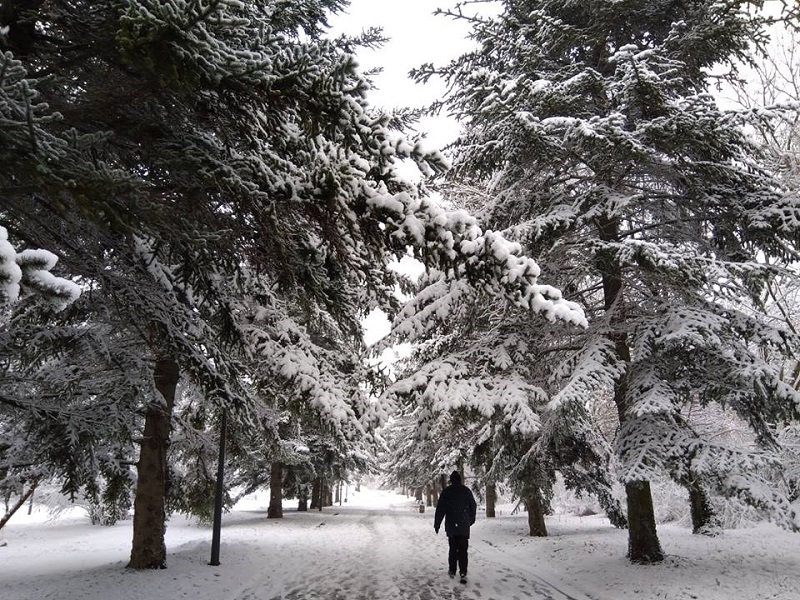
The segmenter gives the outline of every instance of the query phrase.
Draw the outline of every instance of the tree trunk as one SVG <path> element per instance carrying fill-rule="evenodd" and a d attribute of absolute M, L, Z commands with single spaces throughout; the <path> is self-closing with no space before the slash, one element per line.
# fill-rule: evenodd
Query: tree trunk
<path fill-rule="evenodd" d="M 626 492 L 629 534 L 628 557 L 634 563 L 653 563 L 662 561 L 664 557 L 657 535 L 655 517 L 649 481 L 626 482 Z M 622 294 L 621 268 L 615 256 L 598 256 L 598 266 L 601 272 L 604 298 L 604 307 L 607 313 L 613 309 L 617 311 L 611 322 L 616 326 L 609 336 L 615 347 L 618 359 L 628 365 L 632 362 L 624 326 L 619 326 L 625 324 L 625 315 Z M 627 375 L 623 374 L 615 383 L 614 398 L 621 426 L 628 421 L 627 406 Z M 600 217 L 597 222 L 600 239 L 609 242 L 617 242 L 619 237 L 619 219 Z"/>
<path fill-rule="evenodd" d="M 270 481 L 270 501 L 268 509 L 267 518 L 274 519 L 283 517 L 282 504 L 283 470 L 283 464 L 279 462 L 274 462 L 271 464 Z"/>
<path fill-rule="evenodd" d="M 10 507 L 7 506 L 6 514 L 0 520 L 0 530 L 4 529 L 3 528 L 10 519 L 25 503 L 28 498 L 32 496 L 38 484 L 38 479 L 34 479 L 29 489 L 25 492 L 22 495 L 17 503 Z"/>
<path fill-rule="evenodd" d="M 664 555 L 657 536 L 651 492 L 649 482 L 644 481 L 625 484 L 628 509 L 629 534 L 628 555 L 631 562 L 646 564 L 663 561 Z"/>
<path fill-rule="evenodd" d="M 154 403 L 147 407 L 144 432 L 137 469 L 137 481 L 134 504 L 133 537 L 131 556 L 128 568 L 139 569 L 147 569 L 166 568 L 166 547 L 165 542 L 166 518 L 165 503 L 168 480 L 167 457 L 171 426 L 171 416 L 174 405 L 176 387 L 179 379 L 178 363 L 173 358 L 161 358 L 156 361 L 154 371 L 155 388 L 163 398 L 163 403 Z"/>
<path fill-rule="evenodd" d="M 493 470 L 494 456 L 493 450 L 490 446 L 488 452 L 486 453 L 484 466 L 486 478 L 485 492 L 486 518 L 496 518 L 496 505 L 497 497 L 496 482 L 491 474 Z M 494 437 L 495 427 L 492 423 L 492 434 Z"/>
<path fill-rule="evenodd" d="M 338 482 L 335 486 L 335 490 L 334 503 L 337 504 L 341 505 L 341 482 Z"/>
<path fill-rule="evenodd" d="M 307 484 L 303 484 L 298 487 L 298 512 L 305 512 L 309 510 L 308 501 L 309 492 Z"/>
<path fill-rule="evenodd" d="M 629 540 L 628 541 L 628 557 L 632 563 L 649 564 L 664 561 L 664 555 L 658 538 L 652 496 L 649 481 L 636 481 L 625 483 Z M 623 375 L 621 380 L 617 383 L 615 391 L 615 401 L 619 410 L 620 423 L 624 423 L 627 418 L 626 408 L 624 399 L 627 385 L 627 377 Z M 629 349 L 625 343 L 623 356 L 630 360 Z M 618 352 L 622 351 L 618 342 Z"/>
<path fill-rule="evenodd" d="M 714 510 L 704 489 L 698 481 L 694 480 L 687 484 L 690 497 L 690 504 L 693 533 L 712 536 L 717 535 L 721 532 L 721 524 Z"/>
<path fill-rule="evenodd" d="M 529 529 L 529 535 L 536 537 L 545 537 L 548 535 L 545 523 L 544 506 L 539 491 L 535 489 L 525 500 L 525 504 L 527 508 Z"/>
<path fill-rule="evenodd" d="M 496 485 L 493 483 L 487 483 L 485 492 L 486 496 L 486 518 L 496 518 L 496 502 L 497 498 Z"/>
<path fill-rule="evenodd" d="M 315 478 L 312 483 L 311 506 L 311 510 L 315 509 L 322 510 L 322 484 L 320 478 Z"/>
<path fill-rule="evenodd" d="M 434 503 L 434 492 L 435 492 L 433 484 L 426 484 L 426 504 L 428 507 L 432 507 Z"/>

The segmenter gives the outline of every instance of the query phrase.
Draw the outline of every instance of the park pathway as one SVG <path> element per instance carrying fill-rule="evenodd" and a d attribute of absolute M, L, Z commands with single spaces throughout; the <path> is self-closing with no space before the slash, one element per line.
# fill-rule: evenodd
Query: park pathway
<path fill-rule="evenodd" d="M 389 509 L 367 509 L 345 510 L 327 516 L 316 525 L 314 533 L 297 539 L 298 546 L 286 551 L 292 556 L 292 578 L 265 571 L 240 592 L 235 600 L 432 600 L 447 599 L 470 600 L 588 600 L 584 596 L 547 581 L 520 562 L 518 557 L 508 555 L 496 544 L 483 540 L 478 526 L 471 539 L 469 582 L 465 585 L 448 578 L 446 571 L 447 542 L 443 529 L 437 537 L 432 529 L 433 515 L 431 510 L 422 515 L 408 506 Z"/>
<path fill-rule="evenodd" d="M 361 493 L 343 506 L 326 507 L 323 511 L 297 512 L 287 501 L 283 519 L 266 519 L 263 493 L 250 504 L 225 514 L 223 519 L 221 565 L 209 566 L 210 528 L 175 514 L 170 520 L 167 528 L 168 570 L 132 571 L 125 569 L 130 552 L 131 521 L 118 522 L 114 527 L 92 526 L 84 516 L 24 522 L 6 528 L 0 549 L 0 600 L 287 600 L 588 600 L 586 596 L 568 587 L 557 574 L 543 571 L 550 566 L 558 566 L 517 529 L 479 515 L 471 538 L 469 580 L 466 586 L 448 578 L 446 570 L 447 542 L 444 531 L 434 534 L 432 509 L 421 515 L 411 499 L 388 492 Z"/>

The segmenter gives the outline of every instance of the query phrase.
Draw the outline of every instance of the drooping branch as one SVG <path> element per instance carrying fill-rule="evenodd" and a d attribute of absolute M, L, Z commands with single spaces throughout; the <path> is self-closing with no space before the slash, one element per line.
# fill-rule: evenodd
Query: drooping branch
<path fill-rule="evenodd" d="M 38 479 L 34 479 L 31 483 L 30 488 L 21 495 L 19 499 L 0 520 L 0 531 L 2 529 L 19 508 L 21 508 L 34 492 L 38 485 L 39 481 Z"/>

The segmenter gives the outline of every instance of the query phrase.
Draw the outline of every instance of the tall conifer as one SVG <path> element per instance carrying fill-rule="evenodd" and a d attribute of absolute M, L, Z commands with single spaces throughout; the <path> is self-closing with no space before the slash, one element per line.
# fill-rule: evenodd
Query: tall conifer
<path fill-rule="evenodd" d="M 706 440 L 686 427 L 679 413 L 684 402 L 717 403 L 743 416 L 765 449 L 773 444 L 772 421 L 797 416 L 798 394 L 763 357 L 763 350 L 787 354 L 796 346 L 795 336 L 757 311 L 759 295 L 765 285 L 797 260 L 800 225 L 798 198 L 764 167 L 745 130 L 750 119 L 768 120 L 772 111 L 730 111 L 718 105 L 710 87 L 709 71 L 745 59 L 763 40 L 767 18 L 758 10 L 761 2 L 692 0 L 688 2 L 505 0 L 497 17 L 471 17 L 478 48 L 442 68 L 425 66 L 416 73 L 420 80 L 437 74 L 447 79 L 451 91 L 442 103 L 465 127 L 454 147 L 454 179 L 486 191 L 482 224 L 523 242 L 551 279 L 584 304 L 591 325 L 585 335 L 566 338 L 563 330 L 550 331 L 517 321 L 529 344 L 549 350 L 553 392 L 548 407 L 566 419 L 592 397 L 612 396 L 621 426 L 618 444 L 627 496 L 630 560 L 655 563 L 664 557 L 657 535 L 649 479 L 687 456 L 692 473 L 721 492 L 739 494 L 770 510 L 777 521 L 794 528 L 799 521 L 785 498 L 759 484 L 754 470 L 770 458 Z M 450 14 L 465 19 L 466 7 Z"/>

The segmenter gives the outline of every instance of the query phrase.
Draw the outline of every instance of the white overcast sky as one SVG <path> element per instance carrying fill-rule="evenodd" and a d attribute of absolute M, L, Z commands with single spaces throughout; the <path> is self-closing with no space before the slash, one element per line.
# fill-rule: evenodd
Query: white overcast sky
<path fill-rule="evenodd" d="M 456 0 L 352 0 L 346 13 L 331 18 L 331 34 L 356 34 L 370 27 L 381 27 L 389 40 L 382 48 L 375 50 L 363 49 L 358 56 L 363 71 L 380 66 L 384 71 L 374 79 L 378 88 L 372 94 L 370 100 L 373 105 L 389 108 L 425 106 L 442 95 L 444 88 L 441 82 L 432 80 L 424 85 L 414 83 L 408 76 L 410 70 L 428 61 L 438 65 L 444 64 L 471 48 L 474 43 L 466 38 L 469 29 L 466 22 L 432 14 L 437 7 L 445 8 L 454 6 Z M 458 125 L 450 119 L 440 118 L 421 121 L 419 128 L 427 133 L 430 147 L 440 149 L 455 138 L 458 132 Z"/>

